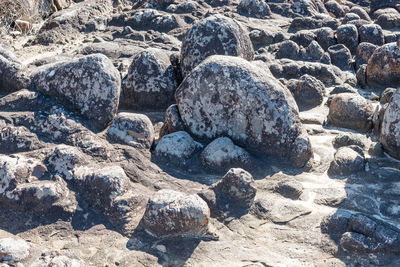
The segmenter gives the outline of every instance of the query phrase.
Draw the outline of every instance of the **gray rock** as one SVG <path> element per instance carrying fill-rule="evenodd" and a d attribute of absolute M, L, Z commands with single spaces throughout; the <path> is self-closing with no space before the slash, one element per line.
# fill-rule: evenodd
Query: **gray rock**
<path fill-rule="evenodd" d="M 328 13 L 323 3 L 323 1 L 319 0 L 305 0 L 301 1 L 294 1 L 292 5 L 291 4 L 291 9 L 293 12 L 303 16 L 311 16 L 322 13 L 328 14 Z"/>
<path fill-rule="evenodd" d="M 349 49 L 351 53 L 355 52 L 358 46 L 358 31 L 356 25 L 347 24 L 339 26 L 337 30 L 336 29 L 337 39 L 339 44 L 343 44 Z"/>
<path fill-rule="evenodd" d="M 365 137 L 365 136 L 361 134 L 347 133 L 340 133 L 339 135 L 335 136 L 334 140 L 332 142 L 333 146 L 337 149 L 344 146 L 358 146 L 363 149 L 367 148 L 368 141 Z"/>
<path fill-rule="evenodd" d="M 381 93 L 380 99 L 380 103 L 383 105 L 390 102 L 391 99 L 396 90 L 396 88 L 389 88 L 391 87 L 387 88 Z"/>
<path fill-rule="evenodd" d="M 357 21 L 361 20 L 359 15 L 358 15 L 354 13 L 347 13 L 344 17 L 342 21 L 342 24 L 350 24 L 351 21 Z M 353 24 L 352 24 L 350 25 L 355 25 Z"/>
<path fill-rule="evenodd" d="M 400 147 L 399 136 L 400 132 L 398 131 L 400 114 L 399 110 L 400 92 L 398 88 L 393 95 L 384 115 L 382 124 L 381 128 L 380 139 L 385 151 L 395 158 L 400 159 Z"/>
<path fill-rule="evenodd" d="M 365 88 L 367 85 L 367 64 L 364 64 L 360 66 L 359 67 L 357 71 L 356 74 L 357 83 L 363 88 Z"/>
<path fill-rule="evenodd" d="M 375 45 L 370 43 L 364 42 L 358 45 L 356 52 L 355 60 L 357 70 L 361 65 L 366 64 L 368 64 L 368 61 L 369 59 L 377 48 L 379 48 Z"/>
<path fill-rule="evenodd" d="M 374 109 L 371 103 L 360 95 L 348 93 L 341 93 L 343 94 L 338 94 L 333 98 L 329 108 L 328 123 L 332 125 L 356 130 L 360 131 L 365 132 L 371 129 L 372 125 L 372 118 Z"/>
<path fill-rule="evenodd" d="M 338 44 L 328 48 L 328 52 L 330 55 L 331 60 L 332 64 L 338 67 L 342 70 L 351 70 L 352 68 L 352 58 L 350 50 L 345 46 L 342 44 Z"/>
<path fill-rule="evenodd" d="M 344 16 L 345 14 L 345 12 L 342 7 L 339 3 L 333 0 L 328 0 L 330 1 L 325 2 L 325 6 L 328 12 L 329 12 L 335 16 L 336 18 L 340 18 Z"/>
<path fill-rule="evenodd" d="M 113 121 L 107 132 L 108 137 L 118 142 L 136 147 L 150 148 L 154 140 L 154 128 L 150 120 L 147 116 L 142 114 L 128 113 L 122 112 L 124 113 L 118 113 L 116 117 Z"/>
<path fill-rule="evenodd" d="M 334 87 L 334 88 L 330 93 L 330 95 L 333 95 L 343 93 L 357 93 L 357 89 L 348 84 L 342 84 L 344 85 L 339 85 Z"/>
<path fill-rule="evenodd" d="M 11 263 L 16 262 L 14 263 L 19 262 L 25 260 L 30 254 L 31 245 L 25 241 L 21 239 L 11 238 L 3 238 L 1 239 L 0 240 L 0 262 L 9 262 Z"/>
<path fill-rule="evenodd" d="M 72 109 L 89 121 L 94 129 L 98 130 L 102 130 L 110 124 L 114 117 L 117 111 L 119 100 L 121 82 L 119 72 L 108 58 L 100 54 L 96 54 L 75 59 L 66 62 L 62 62 L 41 66 L 33 75 L 33 85 L 36 89 L 45 94 L 55 98 L 68 108 Z"/>
<path fill-rule="evenodd" d="M 279 49 L 276 55 L 277 58 L 287 58 L 295 60 L 299 57 L 299 53 L 300 49 L 298 45 L 293 41 L 289 40 L 286 40 L 280 44 Z"/>
<path fill-rule="evenodd" d="M 307 47 L 312 41 L 316 39 L 316 37 L 315 33 L 309 30 L 303 30 L 297 32 L 293 35 L 290 38 L 290 40 L 295 42 L 296 43 L 300 46 Z"/>
<path fill-rule="evenodd" d="M 193 140 L 193 139 L 188 133 L 183 131 L 179 131 L 163 136 L 160 140 L 156 147 L 155 152 L 157 156 L 164 159 L 168 161 L 180 163 L 183 161 L 181 160 L 189 159 L 196 152 L 203 147 L 201 144 Z"/>
<path fill-rule="evenodd" d="M 299 198 L 303 192 L 304 188 L 302 184 L 299 182 L 293 179 L 285 179 L 287 180 L 280 181 L 274 190 L 283 196 L 294 200 L 299 199 Z"/>
<path fill-rule="evenodd" d="M 323 83 L 315 78 L 307 74 L 302 76 L 299 80 L 290 80 L 287 86 L 292 93 L 299 107 L 312 107 L 319 106 L 323 102 L 323 98 L 325 91 L 325 87 Z"/>
<path fill-rule="evenodd" d="M 6 94 L 26 88 L 29 86 L 30 82 L 28 75 L 24 72 L 23 68 L 20 64 L 10 60 L 0 55 L 0 94 Z"/>
<path fill-rule="evenodd" d="M 248 15 L 253 16 L 257 18 L 265 18 L 271 15 L 271 11 L 269 5 L 264 1 L 266 0 L 241 0 L 241 1 L 238 6 L 238 11 Z"/>
<path fill-rule="evenodd" d="M 385 14 L 380 15 L 376 20 L 376 24 L 380 25 L 383 29 L 390 29 L 398 27 L 400 24 L 400 15 L 398 12 L 394 14 L 393 13 Z"/>
<path fill-rule="evenodd" d="M 324 50 L 325 50 L 329 49 L 327 48 L 334 45 L 337 44 L 337 41 L 335 37 L 335 31 L 330 28 L 324 27 L 326 28 L 323 28 L 316 30 L 316 39 L 317 41 Z"/>
<path fill-rule="evenodd" d="M 193 25 L 187 32 L 182 42 L 181 53 L 181 69 L 183 77 L 185 77 L 199 64 L 210 55 L 225 55 L 238 56 L 248 60 L 252 60 L 254 56 L 254 50 L 248 32 L 242 27 L 240 23 L 236 21 L 221 15 L 215 15 L 204 19 Z"/>
<path fill-rule="evenodd" d="M 174 102 L 174 92 L 178 85 L 178 79 L 176 70 L 171 64 L 170 59 L 167 53 L 157 49 L 152 48 L 144 51 L 135 56 L 129 68 L 128 73 L 122 81 L 121 106 L 127 108 L 133 108 L 138 110 L 147 109 L 164 109 Z"/>
<path fill-rule="evenodd" d="M 296 166 L 303 166 L 312 157 L 312 152 L 308 137 L 299 119 L 297 106 L 288 89 L 284 87 L 275 79 L 262 69 L 241 58 L 224 56 L 211 56 L 187 76 L 176 92 L 176 98 L 182 119 L 190 132 L 200 139 L 211 140 L 221 136 L 227 136 L 240 146 L 259 154 L 288 157 Z"/>
<path fill-rule="evenodd" d="M 359 29 L 359 33 L 360 43 L 363 42 L 368 42 L 374 44 L 378 46 L 382 46 L 385 43 L 384 36 L 382 29 L 379 25 L 375 24 L 365 24 L 367 25 L 362 25 Z"/>
<path fill-rule="evenodd" d="M 353 6 L 350 10 L 349 12 L 356 14 L 362 19 L 364 20 L 371 21 L 371 19 L 366 10 L 358 6 Z"/>
<path fill-rule="evenodd" d="M 160 132 L 159 136 L 160 138 L 168 134 L 179 131 L 185 131 L 185 126 L 183 121 L 180 116 L 178 106 L 176 104 L 169 106 L 166 111 L 165 116 L 165 120 Z"/>
<path fill-rule="evenodd" d="M 224 172 L 231 168 L 236 167 L 240 167 L 244 168 L 250 165 L 250 161 L 251 161 L 249 153 L 242 148 L 235 145 L 229 138 L 225 137 L 221 137 L 216 139 L 206 146 L 200 155 L 200 159 L 202 164 L 206 167 L 220 172 Z"/>
<path fill-rule="evenodd" d="M 210 211 L 206 202 L 196 195 L 191 195 L 184 193 L 171 190 L 163 189 L 154 194 L 149 200 L 142 221 L 144 229 L 149 233 L 157 237 L 184 236 L 195 237 L 202 236 L 207 232 L 210 215 Z"/>
<path fill-rule="evenodd" d="M 305 61 L 320 61 L 321 59 L 324 55 L 324 51 L 317 41 L 313 40 L 310 44 L 306 49 L 305 52 L 306 53 L 302 56 Z M 330 59 L 329 60 L 330 62 Z"/>
<path fill-rule="evenodd" d="M 364 160 L 364 156 L 361 150 L 357 151 L 359 149 L 354 149 L 350 147 L 340 147 L 335 154 L 334 159 L 331 163 L 328 172 L 329 175 L 337 175 L 342 176 L 354 174 L 360 171 L 364 170 L 364 166 L 365 164 Z"/>
<path fill-rule="evenodd" d="M 238 168 L 232 168 L 227 172 L 221 180 L 215 184 L 211 186 L 211 189 L 215 191 L 217 198 L 221 198 L 225 200 L 226 203 L 234 209 L 236 207 L 249 208 L 252 204 L 256 195 L 257 190 L 252 175 L 245 170 Z"/>
<path fill-rule="evenodd" d="M 25 127 L 21 126 L 22 127 L 16 127 L 11 125 L 7 125 L 9 126 L 0 127 L 0 150 L 3 153 L 13 153 L 29 151 L 35 150 L 43 147 L 45 145 L 38 139 L 37 135 L 31 132 Z"/>

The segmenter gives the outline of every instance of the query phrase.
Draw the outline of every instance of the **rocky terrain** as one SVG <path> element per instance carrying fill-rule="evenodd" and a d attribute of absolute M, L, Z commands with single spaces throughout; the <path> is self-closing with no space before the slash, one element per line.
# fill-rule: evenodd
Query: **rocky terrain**
<path fill-rule="evenodd" d="M 20 1 L 0 0 L 0 266 L 400 266 L 400 88 L 400 36 L 400 0 L 36 0 Z"/>

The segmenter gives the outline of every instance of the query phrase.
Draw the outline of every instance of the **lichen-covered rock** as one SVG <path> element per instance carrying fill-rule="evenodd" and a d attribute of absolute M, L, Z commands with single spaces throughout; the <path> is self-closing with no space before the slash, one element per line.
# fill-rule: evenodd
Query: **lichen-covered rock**
<path fill-rule="evenodd" d="M 325 7 L 329 13 L 333 14 L 336 18 L 340 18 L 344 16 L 345 15 L 345 11 L 344 10 L 340 4 L 334 0 L 330 0 L 325 3 Z"/>
<path fill-rule="evenodd" d="M 246 168 L 250 163 L 250 157 L 249 153 L 242 148 L 235 145 L 232 140 L 226 137 L 221 137 L 216 139 L 205 147 L 205 148 L 200 155 L 200 159 L 203 165 L 208 168 L 222 172 L 224 172 L 228 169 L 234 167 L 239 167 Z"/>
<path fill-rule="evenodd" d="M 385 112 L 382 123 L 380 137 L 380 141 L 382 144 L 385 151 L 395 158 L 400 159 L 400 127 L 399 123 L 400 119 L 400 108 L 399 104 L 400 98 L 400 91 L 398 88 L 393 95 Z"/>
<path fill-rule="evenodd" d="M 314 32 L 309 30 L 302 30 L 297 32 L 290 37 L 290 40 L 293 41 L 300 46 L 307 47 L 314 39 L 315 41 L 316 36 Z"/>
<path fill-rule="evenodd" d="M 400 15 L 398 12 L 393 14 L 394 13 L 383 14 L 378 17 L 376 21 L 376 24 L 380 25 L 383 29 L 391 29 L 399 26 L 400 24 Z"/>
<path fill-rule="evenodd" d="M 223 136 L 229 137 L 237 144 L 259 154 L 291 158 L 299 166 L 303 166 L 312 156 L 311 146 L 299 119 L 297 106 L 288 89 L 283 86 L 267 72 L 245 60 L 237 57 L 221 56 L 211 56 L 187 76 L 176 92 L 176 98 L 181 117 L 190 132 L 195 136 L 201 139 L 210 140 Z M 299 153 L 293 153 L 297 148 Z"/>
<path fill-rule="evenodd" d="M 366 71 L 367 85 L 375 87 L 396 87 L 400 85 L 400 49 L 396 43 L 390 43 L 377 48 L 369 59 Z"/>
<path fill-rule="evenodd" d="M 304 189 L 303 185 L 299 182 L 293 179 L 286 179 L 279 182 L 278 183 L 274 190 L 283 196 L 287 198 L 294 199 L 294 200 L 299 199 L 299 198 L 302 194 L 304 190 Z"/>
<path fill-rule="evenodd" d="M 13 153 L 29 151 L 35 150 L 40 148 L 44 146 L 38 138 L 36 134 L 32 133 L 25 127 L 17 127 L 8 125 L 2 128 L 0 124 L 0 150 L 4 153 Z"/>
<path fill-rule="evenodd" d="M 174 102 L 174 92 L 178 85 L 178 80 L 176 70 L 171 64 L 170 59 L 167 53 L 157 49 L 152 48 L 144 51 L 135 56 L 129 68 L 128 73 L 122 82 L 121 105 L 126 108 L 133 108 L 138 110 L 145 109 L 164 109 Z"/>
<path fill-rule="evenodd" d="M 256 195 L 257 189 L 255 188 L 255 184 L 253 178 L 250 173 L 242 169 L 238 168 L 233 168 L 228 171 L 220 181 L 210 187 L 215 191 L 217 198 L 222 198 L 234 209 L 236 205 L 236 207 L 249 208 L 252 204 Z"/>
<path fill-rule="evenodd" d="M 366 10 L 358 6 L 353 6 L 350 10 L 349 12 L 352 13 L 357 14 L 359 17 L 360 18 L 367 21 L 371 21 L 371 19 Z"/>
<path fill-rule="evenodd" d="M 136 147 L 150 148 L 153 142 L 154 138 L 154 128 L 150 120 L 147 116 L 142 114 L 131 113 L 121 112 L 123 113 L 118 113 L 116 117 L 113 121 L 107 132 L 108 137 L 118 142 Z"/>
<path fill-rule="evenodd" d="M 165 116 L 165 120 L 163 125 L 161 129 L 160 130 L 159 136 L 160 138 L 168 134 L 179 131 L 185 131 L 185 126 L 183 121 L 180 116 L 178 106 L 176 104 L 169 106 L 166 111 Z"/>
<path fill-rule="evenodd" d="M 358 45 L 356 52 L 355 61 L 357 70 L 361 65 L 367 64 L 369 59 L 377 48 L 379 48 L 375 45 L 370 43 L 364 42 Z"/>
<path fill-rule="evenodd" d="M 335 154 L 334 159 L 331 163 L 327 174 L 334 175 L 339 175 L 341 176 L 346 175 L 350 175 L 360 171 L 364 170 L 364 165 L 365 165 L 363 153 L 361 149 L 355 149 L 358 147 L 340 147 Z"/>
<path fill-rule="evenodd" d="M 187 32 L 182 42 L 181 53 L 181 69 L 183 77 L 185 77 L 200 63 L 209 56 L 214 55 L 223 55 L 238 56 L 248 60 L 252 60 L 254 56 L 254 50 L 248 32 L 243 28 L 239 22 L 221 15 L 213 15 L 198 22 L 191 27 Z"/>
<path fill-rule="evenodd" d="M 117 111 L 119 100 L 121 82 L 119 73 L 110 60 L 105 56 L 100 54 L 96 54 L 74 59 L 69 61 L 45 65 L 37 70 L 33 76 L 33 85 L 36 89 L 45 94 L 55 98 L 69 108 L 74 110 L 90 122 L 95 130 L 102 130 L 110 124 L 114 117 Z"/>
<path fill-rule="evenodd" d="M 0 94 L 5 94 L 23 89 L 28 87 L 30 82 L 29 78 L 24 72 L 23 67 L 18 63 L 4 57 L 0 54 Z"/>
<path fill-rule="evenodd" d="M 295 60 L 299 57 L 299 53 L 300 49 L 298 45 L 293 41 L 289 40 L 286 40 L 280 44 L 279 49 L 276 55 L 277 58 L 287 58 Z"/>
<path fill-rule="evenodd" d="M 333 146 L 338 149 L 339 148 L 345 146 L 358 146 L 364 150 L 367 146 L 368 142 L 367 138 L 363 135 L 362 134 L 348 133 L 342 133 L 338 135 L 337 135 L 332 142 Z"/>
<path fill-rule="evenodd" d="M 359 29 L 359 33 L 360 43 L 363 42 L 368 42 L 376 45 L 379 46 L 383 45 L 385 42 L 384 35 L 382 29 L 379 25 L 375 24 L 365 24 L 367 25 L 362 25 Z"/>
<path fill-rule="evenodd" d="M 350 51 L 347 47 L 342 44 L 338 44 L 328 48 L 328 52 L 330 56 L 332 64 L 338 67 L 342 70 L 351 70 L 352 68 L 352 56 Z"/>
<path fill-rule="evenodd" d="M 293 3 L 291 6 L 291 10 L 295 13 L 299 14 L 303 16 L 311 16 L 322 13 L 327 14 L 329 14 L 328 13 L 323 3 L 323 1 L 319 0 L 304 0 L 300 1 L 293 1 Z"/>
<path fill-rule="evenodd" d="M 31 245 L 25 241 L 21 239 L 13 238 L 9 237 L 11 238 L 4 238 L 0 239 L 0 262 L 4 262 L 12 264 L 12 263 L 16 263 L 24 260 L 28 257 L 30 253 Z"/>
<path fill-rule="evenodd" d="M 162 137 L 156 147 L 155 152 L 157 156 L 166 160 L 173 162 L 178 159 L 177 163 L 179 163 L 183 160 L 190 158 L 193 154 L 203 147 L 201 144 L 193 140 L 193 138 L 186 132 L 182 131 L 178 131 L 164 136 Z"/>
<path fill-rule="evenodd" d="M 352 54 L 356 51 L 358 44 L 358 31 L 356 25 L 347 24 L 339 26 L 337 30 L 336 29 L 337 39 L 339 44 L 343 44 L 349 49 Z"/>
<path fill-rule="evenodd" d="M 335 32 L 333 29 L 326 27 L 322 28 L 321 28 L 316 31 L 316 39 L 317 41 L 324 50 L 325 50 L 329 49 L 327 48 L 334 45 L 337 44 L 337 41 L 335 37 Z"/>
<path fill-rule="evenodd" d="M 324 55 L 324 51 L 317 41 L 313 40 L 308 46 L 305 50 L 304 56 L 303 54 L 302 56 L 303 60 L 308 61 L 321 61 L 321 59 Z"/>
<path fill-rule="evenodd" d="M 238 6 L 238 11 L 248 15 L 253 16 L 257 18 L 265 18 L 271 15 L 271 11 L 269 5 L 264 1 L 266 0 L 241 0 L 241 1 Z"/>
<path fill-rule="evenodd" d="M 393 95 L 397 89 L 395 88 L 389 88 L 391 87 L 387 88 L 381 93 L 380 100 L 380 104 L 385 105 L 383 104 L 389 103 Z"/>
<path fill-rule="evenodd" d="M 207 231 L 210 214 L 209 208 L 206 202 L 196 195 L 190 195 L 185 193 L 164 189 L 159 191 L 150 198 L 147 205 L 145 213 L 142 220 L 144 229 L 150 234 L 158 237 L 179 236 L 189 236 L 196 237 L 204 235 Z"/>
<path fill-rule="evenodd" d="M 332 100 L 329 109 L 328 119 L 328 123 L 332 125 L 356 130 L 360 131 L 365 132 L 371 129 L 372 125 L 372 118 L 374 110 L 373 106 L 368 100 L 361 96 L 356 94 L 348 93 L 343 93 L 341 94 L 337 94 Z"/>
<path fill-rule="evenodd" d="M 323 83 L 317 79 L 307 74 L 302 76 L 299 80 L 290 80 L 288 84 L 288 88 L 292 93 L 299 107 L 314 107 L 322 104 L 325 91 L 325 87 Z"/>

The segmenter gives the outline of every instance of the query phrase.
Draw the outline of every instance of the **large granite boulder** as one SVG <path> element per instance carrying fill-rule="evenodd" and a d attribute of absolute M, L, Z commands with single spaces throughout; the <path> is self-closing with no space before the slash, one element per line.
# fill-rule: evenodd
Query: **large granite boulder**
<path fill-rule="evenodd" d="M 200 21 L 192 26 L 187 32 L 182 42 L 181 53 L 181 69 L 184 77 L 188 75 L 196 66 L 209 56 L 214 55 L 225 55 L 238 56 L 248 60 L 252 60 L 254 56 L 254 50 L 248 33 L 240 23 L 236 21 L 221 15 L 214 15 Z"/>
<path fill-rule="evenodd" d="M 119 72 L 113 65 L 111 61 L 106 56 L 99 54 L 94 54 L 67 61 L 45 65 L 39 68 L 33 75 L 33 86 L 41 92 L 51 97 L 55 98 L 68 108 L 75 111 L 89 121 L 95 130 L 102 130 L 110 124 L 114 117 L 117 111 L 119 101 L 121 80 Z"/>
<path fill-rule="evenodd" d="M 290 158 L 295 165 L 302 166 L 311 158 L 312 154 L 311 146 L 307 135 L 299 119 L 298 108 L 289 90 L 267 72 L 253 64 L 239 57 L 220 56 L 211 56 L 200 65 L 185 79 L 176 92 L 176 99 L 181 117 L 190 132 L 199 139 L 212 140 L 221 136 L 228 136 L 237 144 L 255 153 L 260 154 Z"/>
<path fill-rule="evenodd" d="M 393 93 L 391 100 L 386 110 L 384 115 L 381 129 L 380 140 L 384 148 L 389 154 L 398 159 L 400 159 L 400 122 L 399 124 L 400 118 L 400 91 L 398 88 L 395 93 Z"/>

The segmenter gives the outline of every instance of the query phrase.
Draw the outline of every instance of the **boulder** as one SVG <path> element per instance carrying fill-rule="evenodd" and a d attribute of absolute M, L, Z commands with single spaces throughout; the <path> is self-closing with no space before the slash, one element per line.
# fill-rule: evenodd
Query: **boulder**
<path fill-rule="evenodd" d="M 304 56 L 303 54 L 302 56 L 303 60 L 308 61 L 321 61 L 325 54 L 324 51 L 317 41 L 313 40 L 308 46 L 305 50 Z M 329 60 L 330 62 L 330 59 Z"/>
<path fill-rule="evenodd" d="M 306 74 L 302 76 L 299 80 L 290 80 L 287 86 L 292 93 L 299 107 L 314 107 L 322 104 L 325 91 L 325 87 L 323 83 L 317 79 L 312 76 Z"/>
<path fill-rule="evenodd" d="M 395 88 L 389 88 L 391 87 L 387 88 L 381 93 L 380 100 L 380 104 L 385 105 L 383 104 L 389 103 L 393 95 L 397 89 Z"/>
<path fill-rule="evenodd" d="M 23 152 L 35 150 L 43 147 L 45 145 L 38 139 L 37 135 L 31 132 L 25 127 L 17 127 L 10 125 L 2 127 L 0 125 L 0 151 L 5 154 Z"/>
<path fill-rule="evenodd" d="M 385 151 L 392 156 L 398 159 L 400 159 L 400 127 L 399 123 L 400 119 L 400 108 L 399 104 L 400 98 L 400 91 L 398 88 L 393 94 L 388 106 L 386 109 L 383 119 L 380 135 L 380 141 L 382 144 Z"/>
<path fill-rule="evenodd" d="M 181 163 L 185 160 L 190 158 L 196 152 L 202 148 L 203 146 L 199 143 L 193 140 L 193 139 L 188 133 L 183 131 L 179 131 L 163 136 L 160 140 L 156 147 L 155 152 L 157 156 L 168 161 L 172 162 Z"/>
<path fill-rule="evenodd" d="M 18 63 L 15 62 L 0 55 L 0 94 L 6 94 L 26 88 L 29 86 L 30 81 L 28 77 L 25 73 L 22 66 Z"/>
<path fill-rule="evenodd" d="M 311 16 L 316 15 L 321 13 L 328 14 L 328 12 L 325 7 L 322 0 L 303 0 L 301 1 L 293 1 L 293 4 L 291 5 L 291 9 L 293 12 L 303 16 Z"/>
<path fill-rule="evenodd" d="M 316 39 L 317 41 L 324 50 L 325 50 L 329 49 L 327 48 L 334 45 L 337 44 L 337 41 L 335 37 L 335 32 L 333 29 L 326 27 L 324 28 L 318 29 L 316 32 Z"/>
<path fill-rule="evenodd" d="M 337 18 L 340 18 L 344 16 L 345 15 L 345 11 L 344 10 L 340 4 L 334 0 L 330 0 L 325 3 L 325 6 L 328 12 L 332 14 Z"/>
<path fill-rule="evenodd" d="M 241 57 L 248 60 L 252 60 L 254 56 L 254 50 L 248 32 L 243 28 L 239 22 L 221 15 L 213 15 L 198 22 L 191 27 L 186 33 L 182 42 L 181 51 L 181 69 L 183 77 L 185 77 L 200 63 L 209 56 L 214 55 L 228 55 Z"/>
<path fill-rule="evenodd" d="M 229 137 L 237 144 L 249 150 L 259 154 L 290 158 L 292 163 L 298 166 L 303 166 L 312 157 L 312 150 L 306 133 L 299 119 L 297 106 L 288 89 L 264 70 L 239 57 L 219 56 L 211 56 L 195 69 L 182 83 L 176 91 L 176 99 L 181 117 L 189 131 L 199 139 L 210 140 L 223 136 Z"/>
<path fill-rule="evenodd" d="M 374 108 L 372 104 L 368 100 L 361 96 L 356 94 L 348 93 L 343 93 L 341 94 L 337 94 L 332 100 L 329 109 L 328 119 L 328 123 L 332 125 L 356 130 L 360 131 L 365 132 L 370 130 L 372 126 L 372 119 Z"/>
<path fill-rule="evenodd" d="M 131 108 L 139 110 L 148 109 L 165 109 L 174 102 L 174 92 L 178 85 L 178 79 L 176 70 L 171 64 L 170 59 L 167 53 L 157 49 L 151 48 L 136 55 L 132 61 L 127 74 L 122 82 L 121 102 L 121 106 L 127 108 Z"/>
<path fill-rule="evenodd" d="M 377 48 L 379 48 L 375 45 L 370 43 L 364 42 L 358 45 L 356 52 L 355 61 L 357 70 L 361 65 L 366 64 L 367 64 L 369 59 Z"/>
<path fill-rule="evenodd" d="M 224 172 L 233 167 L 240 167 L 244 168 L 250 165 L 250 157 L 249 153 L 242 148 L 235 145 L 232 140 L 226 137 L 221 137 L 216 139 L 206 146 L 200 155 L 200 159 L 202 164 L 207 168 L 215 170 L 220 172 Z"/>
<path fill-rule="evenodd" d="M 385 42 L 384 35 L 382 29 L 379 25 L 375 24 L 365 24 L 367 25 L 362 25 L 359 29 L 359 33 L 360 43 L 363 42 L 368 42 L 374 44 L 378 46 L 382 46 Z"/>
<path fill-rule="evenodd" d="M 157 237 L 185 236 L 194 237 L 202 236 L 207 232 L 210 215 L 210 211 L 206 202 L 196 195 L 192 195 L 167 189 L 163 189 L 154 194 L 149 200 L 142 221 L 144 229 L 150 234 Z"/>
<path fill-rule="evenodd" d="M 68 108 L 75 111 L 89 121 L 92 127 L 97 130 L 102 130 L 110 124 L 114 117 L 117 111 L 119 101 L 121 80 L 118 70 L 114 67 L 112 63 L 106 56 L 99 54 L 94 54 L 78 58 L 68 61 L 45 65 L 37 69 L 32 78 L 33 85 L 36 89 L 45 94 L 56 99 Z"/>
<path fill-rule="evenodd" d="M 361 149 L 357 149 L 357 147 L 340 147 L 335 154 L 334 159 L 331 163 L 327 173 L 330 175 L 337 175 L 341 176 L 354 174 L 360 171 L 364 170 L 365 161 L 363 153 Z"/>
<path fill-rule="evenodd" d="M 274 190 L 283 196 L 287 198 L 289 198 L 295 200 L 299 199 L 302 194 L 304 190 L 304 189 L 303 185 L 299 182 L 293 179 L 286 179 L 281 181 L 277 184 L 277 185 Z"/>
<path fill-rule="evenodd" d="M 398 87 L 400 84 L 400 49 L 396 43 L 390 43 L 377 48 L 374 52 L 370 58 L 369 57 L 368 64 L 366 70 L 366 77 L 368 85 L 374 87 Z"/>
<path fill-rule="evenodd" d="M 332 64 L 336 66 L 342 70 L 351 70 L 352 68 L 352 56 L 350 51 L 347 47 L 342 44 L 338 44 L 328 48 L 328 52 L 330 56 Z"/>
<path fill-rule="evenodd" d="M 241 0 L 241 1 L 238 6 L 238 11 L 244 14 L 258 18 L 262 19 L 267 17 L 271 15 L 271 11 L 269 5 L 264 1 L 266 0 Z"/>
<path fill-rule="evenodd" d="M 300 46 L 307 47 L 314 39 L 315 41 L 316 36 L 314 32 L 309 30 L 302 30 L 297 32 L 290 37 L 290 40 L 295 42 L 296 43 Z"/>
<path fill-rule="evenodd" d="M 289 40 L 286 40 L 280 44 L 279 49 L 277 52 L 276 57 L 279 58 L 287 58 L 291 59 L 296 60 L 299 56 L 300 47 L 293 41 Z"/>
<path fill-rule="evenodd" d="M 380 25 L 383 29 L 390 29 L 398 27 L 400 24 L 400 15 L 398 12 L 394 14 L 383 14 L 378 17 L 376 21 L 376 24 Z"/>
<path fill-rule="evenodd" d="M 345 24 L 347 25 L 343 25 L 339 26 L 337 30 L 336 29 L 337 39 L 339 44 L 343 44 L 349 49 L 352 54 L 356 51 L 358 44 L 358 31 L 356 26 L 351 24 Z"/>
<path fill-rule="evenodd" d="M 10 238 L 4 238 L 0 239 L 0 262 L 6 262 L 13 263 L 20 262 L 26 259 L 30 255 L 31 245 L 22 239 L 13 238 L 9 237 Z"/>
<path fill-rule="evenodd" d="M 353 6 L 350 10 L 349 12 L 352 13 L 357 14 L 359 17 L 360 18 L 364 20 L 371 21 L 371 19 L 366 10 L 358 6 Z"/>
<path fill-rule="evenodd" d="M 113 140 L 120 143 L 129 145 L 140 148 L 150 148 L 153 142 L 154 138 L 154 128 L 151 121 L 146 115 L 140 114 L 122 112 L 117 114 L 107 132 L 108 137 Z"/>
<path fill-rule="evenodd" d="M 333 146 L 337 149 L 344 146 L 357 146 L 363 149 L 367 148 L 368 141 L 366 137 L 365 136 L 361 134 L 349 133 L 342 133 L 338 135 L 337 135 L 332 142 Z"/>

